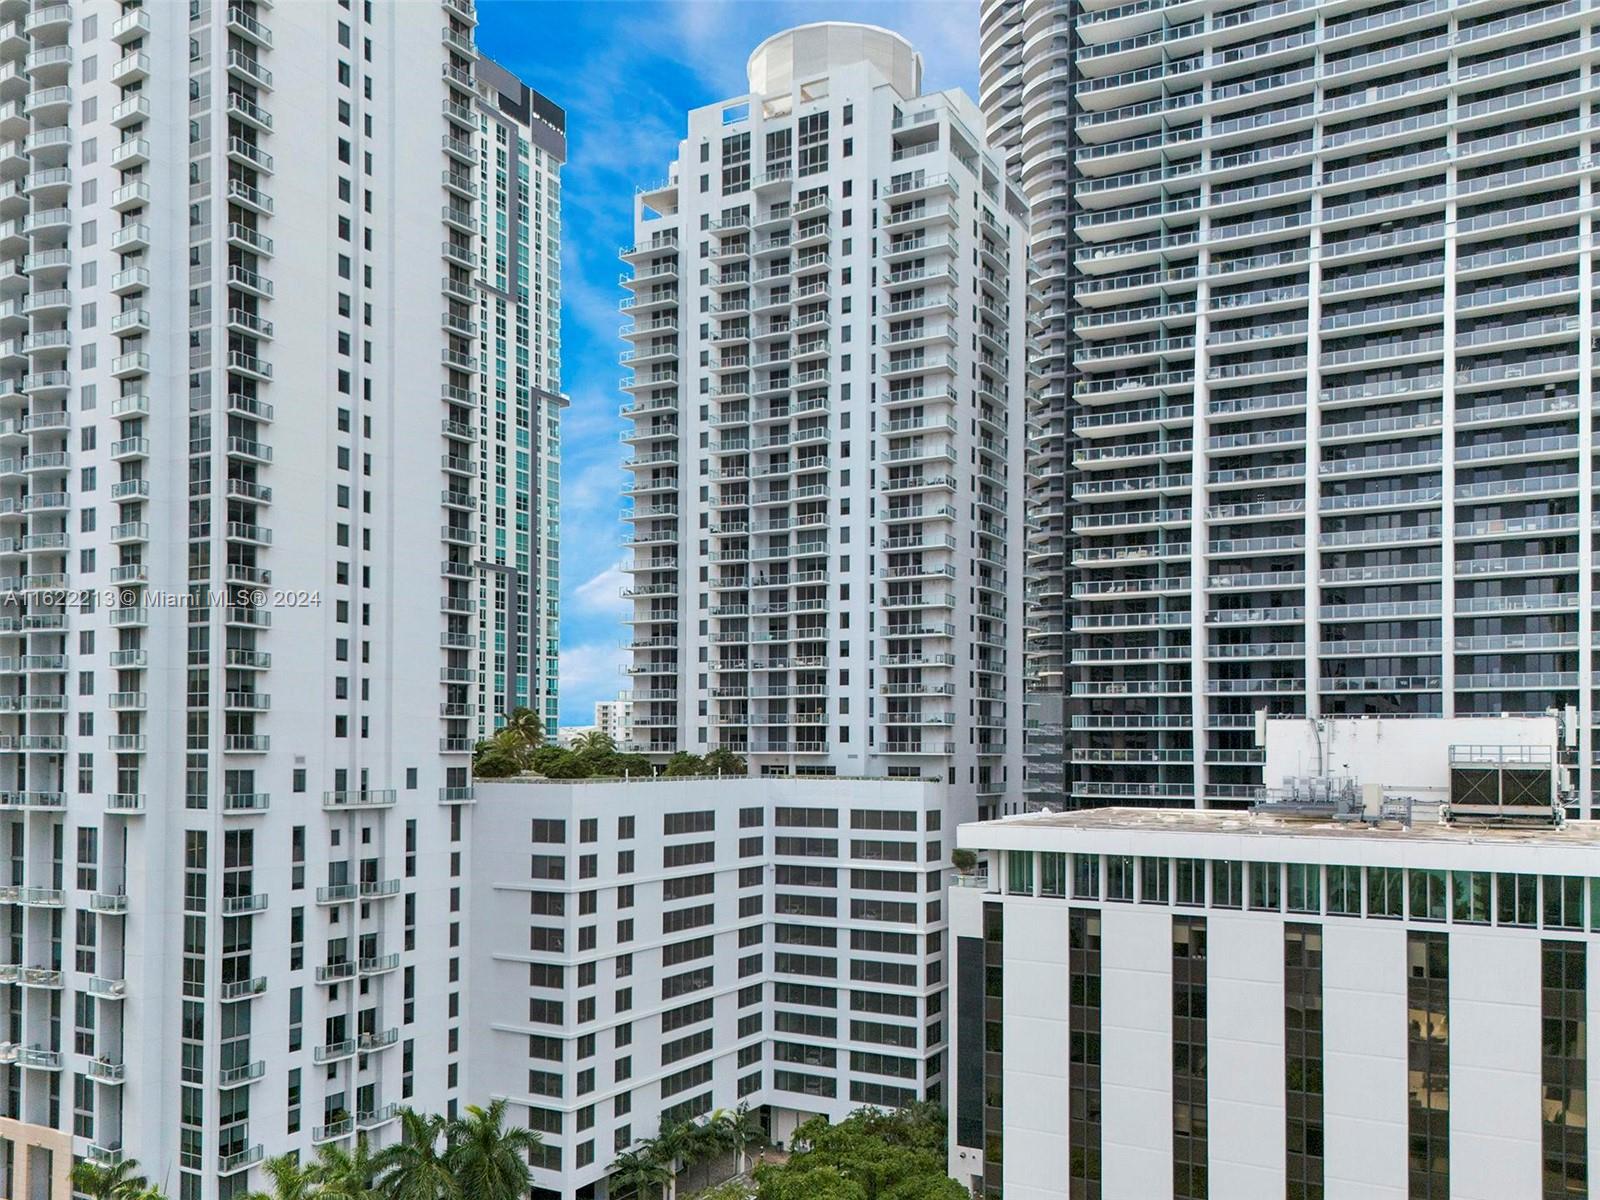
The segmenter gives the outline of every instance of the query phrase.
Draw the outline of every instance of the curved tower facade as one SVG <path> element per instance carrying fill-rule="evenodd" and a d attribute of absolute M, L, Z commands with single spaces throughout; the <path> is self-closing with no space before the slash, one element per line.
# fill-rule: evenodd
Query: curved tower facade
<path fill-rule="evenodd" d="M 1079 6 L 1071 0 L 984 0 L 980 26 L 980 98 L 990 142 L 1031 208 L 1030 354 L 1027 407 L 1028 477 L 1026 560 L 1026 792 L 1031 805 L 1058 805 L 1065 797 L 1068 775 L 1065 729 L 1069 627 L 1068 562 L 1070 536 L 1068 474 L 1074 437 L 1071 425 L 1072 352 L 1071 291 L 1073 237 L 1070 216 L 1069 182 L 1074 176 L 1074 15 Z"/>
<path fill-rule="evenodd" d="M 1045 316 L 1059 287 L 1071 287 L 1073 380 L 1056 368 L 1044 327 L 1039 408 L 1053 379 L 1072 389 L 1073 455 L 1073 800 L 1080 803 L 1249 804 L 1263 785 L 1254 714 L 1432 716 L 1572 712 L 1579 791 L 1591 795 L 1594 713 L 1593 187 L 1596 174 L 1593 13 L 1587 5 L 1536 4 L 1509 10 L 1477 0 L 1385 8 L 1322 3 L 1108 5 L 993 4 L 985 9 L 985 98 L 995 127 L 1020 138 L 1019 178 L 1034 204 Z M 1051 220 L 1041 201 L 1059 182 L 1071 188 L 1070 230 L 1060 229 L 1079 278 L 1051 275 Z M 1037 129 L 1045 110 L 1060 117 L 1067 145 Z M 1033 100 L 1032 88 L 1059 79 L 1059 101 Z"/>

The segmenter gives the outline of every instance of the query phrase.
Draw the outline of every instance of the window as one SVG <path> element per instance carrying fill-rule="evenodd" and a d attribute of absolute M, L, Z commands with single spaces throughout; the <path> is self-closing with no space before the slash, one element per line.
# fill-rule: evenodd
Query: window
<path fill-rule="evenodd" d="M 1538 879 L 1535 875 L 1501 873 L 1496 876 L 1496 919 L 1498 924 L 1509 926 L 1523 926 L 1532 927 L 1538 925 Z"/>
<path fill-rule="evenodd" d="M 1007 891 L 1012 894 L 1033 895 L 1034 857 L 1031 852 L 1009 851 L 1006 853 L 1007 873 Z"/>
<path fill-rule="evenodd" d="M 1177 905 L 1204 906 L 1206 901 L 1206 861 L 1199 859 L 1177 859 L 1175 863 L 1176 885 L 1177 892 L 1176 901 Z"/>
<path fill-rule="evenodd" d="M 1132 856 L 1112 855 L 1106 856 L 1107 880 L 1107 900 L 1132 901 L 1134 897 L 1134 873 Z"/>
<path fill-rule="evenodd" d="M 1408 1128 L 1410 1195 L 1415 1200 L 1447 1200 L 1450 1194 L 1449 1117 L 1449 971 L 1447 934 L 1431 932 L 1410 932 L 1407 938 L 1408 974 Z M 1412 879 L 1437 873 L 1412 871 Z M 1432 891 L 1431 883 L 1424 883 L 1423 891 Z M 1439 880 L 1441 910 L 1443 885 Z"/>
<path fill-rule="evenodd" d="M 1066 874 L 1067 854 L 1046 852 L 1040 854 L 1040 895 L 1052 897 L 1064 897 L 1066 893 Z"/>
<path fill-rule="evenodd" d="M 1281 908 L 1280 881 L 1280 863 L 1256 863 L 1249 863 L 1250 902 L 1249 906 L 1251 910 L 1277 911 Z"/>
<path fill-rule="evenodd" d="M 1211 864 L 1212 874 L 1212 902 L 1215 907 L 1240 909 L 1243 905 L 1243 863 L 1236 861 L 1217 860 Z"/>
<path fill-rule="evenodd" d="M 1322 930 L 1316 925 L 1291 923 L 1284 926 L 1284 997 L 1286 1125 L 1286 1163 L 1289 1195 L 1300 1197 L 1324 1195 L 1323 997 Z M 1334 883 L 1330 873 L 1330 912 L 1334 901 Z M 1359 911 L 1359 880 L 1357 876 L 1355 903 Z"/>
<path fill-rule="evenodd" d="M 1582 929 L 1584 917 L 1583 908 L 1584 891 L 1583 880 L 1577 877 L 1545 875 L 1543 879 L 1544 911 L 1544 923 L 1547 928 Z"/>
<path fill-rule="evenodd" d="M 1409 914 L 1412 920 L 1443 921 L 1446 915 L 1445 882 L 1443 871 L 1421 870 L 1412 869 L 1408 872 L 1409 894 Z"/>
<path fill-rule="evenodd" d="M 1099 894 L 1099 856 L 1086 854 L 1073 854 L 1073 897 L 1079 899 L 1097 899 Z"/>
<path fill-rule="evenodd" d="M 824 172 L 828 165 L 828 133 L 829 115 L 826 111 L 801 117 L 798 124 L 798 175 L 804 176 Z"/>
<path fill-rule="evenodd" d="M 1542 1016 L 1542 1140 L 1545 1170 L 1544 1195 L 1549 1196 L 1580 1196 L 1587 1193 L 1588 1159 L 1587 1081 L 1588 1075 L 1587 1030 L 1586 945 L 1580 941 L 1548 940 L 1542 943 L 1541 986 Z"/>
<path fill-rule="evenodd" d="M 1300 864 L 1292 863 L 1287 865 L 1288 887 L 1288 911 L 1303 913 L 1321 913 L 1321 864 Z"/>
<path fill-rule="evenodd" d="M 1359 867 L 1329 865 L 1327 869 L 1328 911 L 1329 915 L 1362 916 L 1362 894 L 1361 871 Z"/>
<path fill-rule="evenodd" d="M 1367 911 L 1369 916 L 1377 918 L 1402 918 L 1404 914 L 1404 871 L 1397 867 L 1369 867 L 1366 872 L 1367 892 Z"/>
<path fill-rule="evenodd" d="M 1452 919 L 1458 923 L 1489 924 L 1491 919 L 1491 875 L 1483 872 L 1458 872 L 1452 872 Z"/>
<path fill-rule="evenodd" d="M 1139 859 L 1140 867 L 1140 902 L 1150 904 L 1165 904 L 1169 902 L 1169 859 L 1162 857 L 1143 857 Z"/>

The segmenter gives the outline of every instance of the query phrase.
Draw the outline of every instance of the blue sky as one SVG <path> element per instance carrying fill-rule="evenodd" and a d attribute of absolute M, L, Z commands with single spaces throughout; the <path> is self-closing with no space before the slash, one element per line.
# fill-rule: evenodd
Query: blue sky
<path fill-rule="evenodd" d="M 819 20 L 854 20 L 880 25 L 904 34 L 923 53 L 928 90 L 963 87 L 976 97 L 978 0 L 479 0 L 478 42 L 482 50 L 567 110 L 569 160 L 563 172 L 563 390 L 571 397 L 563 437 L 561 720 L 565 724 L 589 724 L 593 703 L 625 688 L 620 563 L 622 459 L 618 352 L 619 247 L 631 242 L 634 187 L 665 177 L 682 135 L 687 110 L 745 92 L 744 64 L 749 53 L 765 36 L 791 26 Z"/>

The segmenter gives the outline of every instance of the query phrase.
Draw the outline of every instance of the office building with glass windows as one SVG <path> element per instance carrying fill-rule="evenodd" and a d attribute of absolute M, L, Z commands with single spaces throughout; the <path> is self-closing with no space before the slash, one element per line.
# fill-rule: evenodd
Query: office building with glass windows
<path fill-rule="evenodd" d="M 773 36 L 749 58 L 750 93 L 694 111 L 667 180 L 640 190 L 624 298 L 630 459 L 631 672 L 634 738 L 655 755 L 724 747 L 750 758 L 752 772 L 927 776 L 972 790 L 992 812 L 1020 792 L 1026 205 L 984 142 L 982 113 L 960 92 L 923 93 L 920 56 L 897 35 L 868 26 L 820 23 Z"/>
<path fill-rule="evenodd" d="M 1535 714 L 1572 705 L 1580 732 L 1570 756 L 1586 806 L 1593 791 L 1593 499 L 1590 77 L 1596 54 L 1585 5 L 1460 2 L 1379 7 L 1296 0 L 1266 4 L 990 6 L 994 75 L 1017 78 L 1020 100 L 993 83 L 990 128 L 1019 129 L 1021 179 L 1072 179 L 1070 301 L 1071 534 L 1073 803 L 1221 806 L 1249 801 L 1263 781 L 1250 730 L 1255 710 L 1310 716 Z M 1060 102 L 1029 99 L 1059 84 Z"/>
<path fill-rule="evenodd" d="M 1600 1008 L 1588 983 L 1588 951 L 1600 929 L 1599 827 L 1586 822 L 1526 827 L 1367 823 L 1314 816 L 1108 808 L 1071 813 L 1039 813 L 960 827 L 958 844 L 981 853 L 986 865 L 949 893 L 954 978 L 949 1083 L 951 1175 L 983 1196 L 1019 1200 L 1202 1200 L 1207 1197 L 1555 1198 L 1587 1194 L 1591 1177 L 1589 1014 Z"/>

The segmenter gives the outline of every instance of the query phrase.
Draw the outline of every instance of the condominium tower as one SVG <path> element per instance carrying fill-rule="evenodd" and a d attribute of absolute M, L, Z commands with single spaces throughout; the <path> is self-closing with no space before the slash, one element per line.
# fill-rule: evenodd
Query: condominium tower
<path fill-rule="evenodd" d="M 1065 9 L 1070 59 L 1057 54 L 1055 23 L 1022 42 L 1022 79 L 1072 78 L 1073 286 L 1074 537 L 1074 802 L 1214 805 L 1250 801 L 1262 780 L 1252 714 L 1447 716 L 1575 709 L 1579 794 L 1592 795 L 1593 422 L 1590 77 L 1595 59 L 1587 5 L 1455 3 L 1372 7 L 1295 0 L 1275 4 L 1087 5 Z M 1022 176 L 1057 143 L 1022 136 Z"/>
<path fill-rule="evenodd" d="M 1071 216 L 1074 157 L 1072 0 L 984 0 L 980 21 L 980 98 L 991 143 L 1026 198 L 1031 214 L 1030 352 L 1028 357 L 1025 623 L 1026 793 L 1029 804 L 1058 806 L 1065 801 L 1070 772 L 1065 736 L 1070 627 L 1068 559 L 1075 545 L 1070 532 L 1068 474 L 1077 439 L 1072 427 L 1073 333 L 1070 315 L 1075 240 Z"/>
<path fill-rule="evenodd" d="M 0 32 L 0 317 L 5 336 L 0 385 L 0 721 L 0 837 L 10 849 L 0 882 L 0 1128 L 10 1196 L 60 1189 L 73 1157 L 129 1158 L 181 1200 L 235 1197 L 257 1188 L 264 1155 L 392 1137 L 396 1103 L 444 1112 L 458 1101 L 461 905 L 458 841 L 472 745 L 479 342 L 475 334 L 480 132 L 471 0 L 405 4 L 11 4 Z"/>
<path fill-rule="evenodd" d="M 821 23 L 768 39 L 749 58 L 750 94 L 693 111 L 669 179 L 639 192 L 626 299 L 631 431 L 632 663 L 635 737 L 656 754 L 721 746 L 750 757 L 753 771 L 929 776 L 973 789 L 987 806 L 1020 784 L 1020 688 L 1026 207 L 983 141 L 981 113 L 961 92 L 922 94 L 920 56 L 898 36 L 869 26 Z"/>
<path fill-rule="evenodd" d="M 477 218 L 480 241 L 477 330 L 481 359 L 476 429 L 480 449 L 477 538 L 479 663 L 476 676 L 477 735 L 489 736 L 512 708 L 527 707 L 541 715 L 552 743 L 558 726 L 559 518 L 560 416 L 567 402 L 560 394 L 560 170 L 566 155 L 564 111 L 491 60 L 480 59 L 477 71 L 480 115 Z"/>

